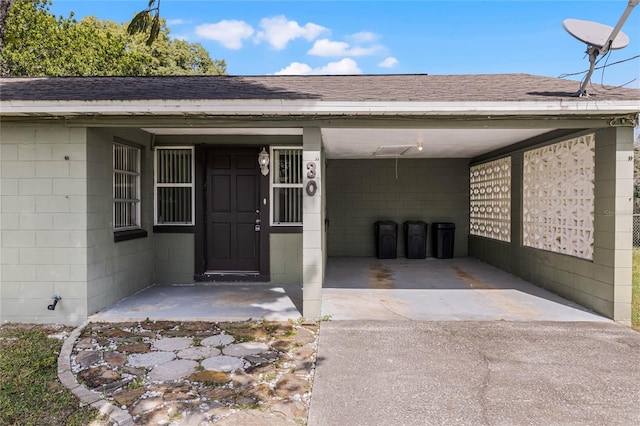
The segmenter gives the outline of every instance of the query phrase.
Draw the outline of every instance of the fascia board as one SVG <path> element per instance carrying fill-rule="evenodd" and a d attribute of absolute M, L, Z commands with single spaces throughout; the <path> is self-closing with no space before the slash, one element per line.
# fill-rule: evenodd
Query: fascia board
<path fill-rule="evenodd" d="M 640 112 L 640 100 L 595 100 L 591 98 L 577 98 L 549 101 L 433 102 L 368 102 L 288 100 L 148 100 L 118 101 L 22 101 L 18 100 L 0 101 L 0 115 L 48 115 L 53 116 L 66 115 L 244 115 L 392 115 L 502 115 L 525 114 L 536 115 L 555 114 L 607 114 L 636 113 Z"/>

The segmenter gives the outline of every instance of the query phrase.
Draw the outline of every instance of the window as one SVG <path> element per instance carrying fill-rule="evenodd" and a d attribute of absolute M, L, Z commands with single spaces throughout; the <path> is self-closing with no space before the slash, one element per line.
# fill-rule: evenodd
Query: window
<path fill-rule="evenodd" d="M 114 231 L 126 231 L 140 228 L 140 191 L 141 149 L 121 143 L 114 142 L 113 147 L 113 197 L 114 201 L 113 210 L 113 227 Z"/>
<path fill-rule="evenodd" d="M 271 162 L 272 166 L 271 175 L 272 206 L 271 221 L 273 226 L 302 226 L 302 190 L 303 186 L 302 165 L 302 147 L 273 147 L 271 150 Z"/>
<path fill-rule="evenodd" d="M 194 147 L 156 147 L 155 154 L 155 225 L 194 225 Z"/>

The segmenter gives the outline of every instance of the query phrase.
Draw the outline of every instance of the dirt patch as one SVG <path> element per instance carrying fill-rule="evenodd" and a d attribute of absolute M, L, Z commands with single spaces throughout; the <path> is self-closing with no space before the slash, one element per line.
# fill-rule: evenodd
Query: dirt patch
<path fill-rule="evenodd" d="M 369 284 L 371 288 L 378 289 L 390 289 L 395 288 L 395 283 L 393 279 L 391 270 L 379 265 L 375 265 L 370 268 L 369 275 Z"/>

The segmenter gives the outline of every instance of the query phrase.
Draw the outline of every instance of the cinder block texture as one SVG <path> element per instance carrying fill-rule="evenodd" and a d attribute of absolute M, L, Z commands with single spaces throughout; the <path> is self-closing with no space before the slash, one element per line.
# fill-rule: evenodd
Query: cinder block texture
<path fill-rule="evenodd" d="M 402 225 L 405 221 L 452 222 L 456 225 L 454 256 L 463 256 L 467 255 L 467 238 L 469 226 L 469 161 L 465 159 L 399 159 L 396 166 L 396 159 L 372 159 L 368 160 L 328 160 L 325 178 L 326 188 L 326 217 L 328 221 L 327 246 L 328 256 L 375 256 L 375 245 L 374 222 L 388 219 L 398 223 L 398 256 L 404 256 L 405 247 Z M 427 256 L 432 256 L 431 237 L 431 228 L 428 228 Z"/>
<path fill-rule="evenodd" d="M 85 218 L 86 192 L 86 130 L 59 126 L 4 124 L 0 128 L 2 183 L 0 210 L 2 215 L 0 256 L 3 260 L 0 294 L 0 321 L 33 322 L 55 322 L 69 324 L 77 324 L 86 318 L 86 275 L 77 266 L 86 267 L 86 222 Z M 47 309 L 55 293 L 63 298 L 53 311 Z M 71 239 L 71 230 L 77 231 Z"/>
<path fill-rule="evenodd" d="M 594 240 L 593 261 L 522 246 L 521 241 L 522 226 L 521 187 L 523 152 L 526 148 L 509 153 L 512 157 L 512 243 L 505 243 L 481 237 L 469 237 L 469 254 L 560 295 L 583 305 L 605 316 L 624 323 L 630 322 L 631 260 L 632 256 L 631 243 L 633 200 L 632 187 L 626 182 L 633 178 L 633 155 L 632 128 L 606 128 L 595 132 L 595 197 Z M 550 139 L 549 143 L 559 142 Z M 589 132 L 581 132 L 578 136 Z"/>

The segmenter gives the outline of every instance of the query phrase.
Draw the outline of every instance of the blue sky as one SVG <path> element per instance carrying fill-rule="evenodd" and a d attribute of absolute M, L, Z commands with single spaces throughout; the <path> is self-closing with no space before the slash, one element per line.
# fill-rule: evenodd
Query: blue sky
<path fill-rule="evenodd" d="M 341 74 L 419 73 L 438 74 L 525 73 L 555 77 L 588 69 L 585 46 L 562 29 L 562 20 L 569 18 L 596 21 L 614 27 L 627 5 L 627 0 L 587 1 L 519 1 L 328 1 L 324 0 L 268 1 L 162 0 L 161 11 L 174 36 L 202 44 L 213 58 L 226 59 L 229 75 L 246 75 L 294 73 L 299 74 Z M 127 21 L 147 4 L 146 0 L 123 1 L 115 0 L 53 0 L 52 13 L 63 16 L 74 10 L 77 18 L 90 15 L 119 22 Z M 640 58 L 594 73 L 591 81 L 620 86 L 636 78 L 628 87 L 640 88 Z M 609 63 L 640 55 L 640 4 L 632 12 L 623 29 L 632 41 L 626 48 L 611 52 Z M 569 77 L 578 81 L 581 76 Z"/>

